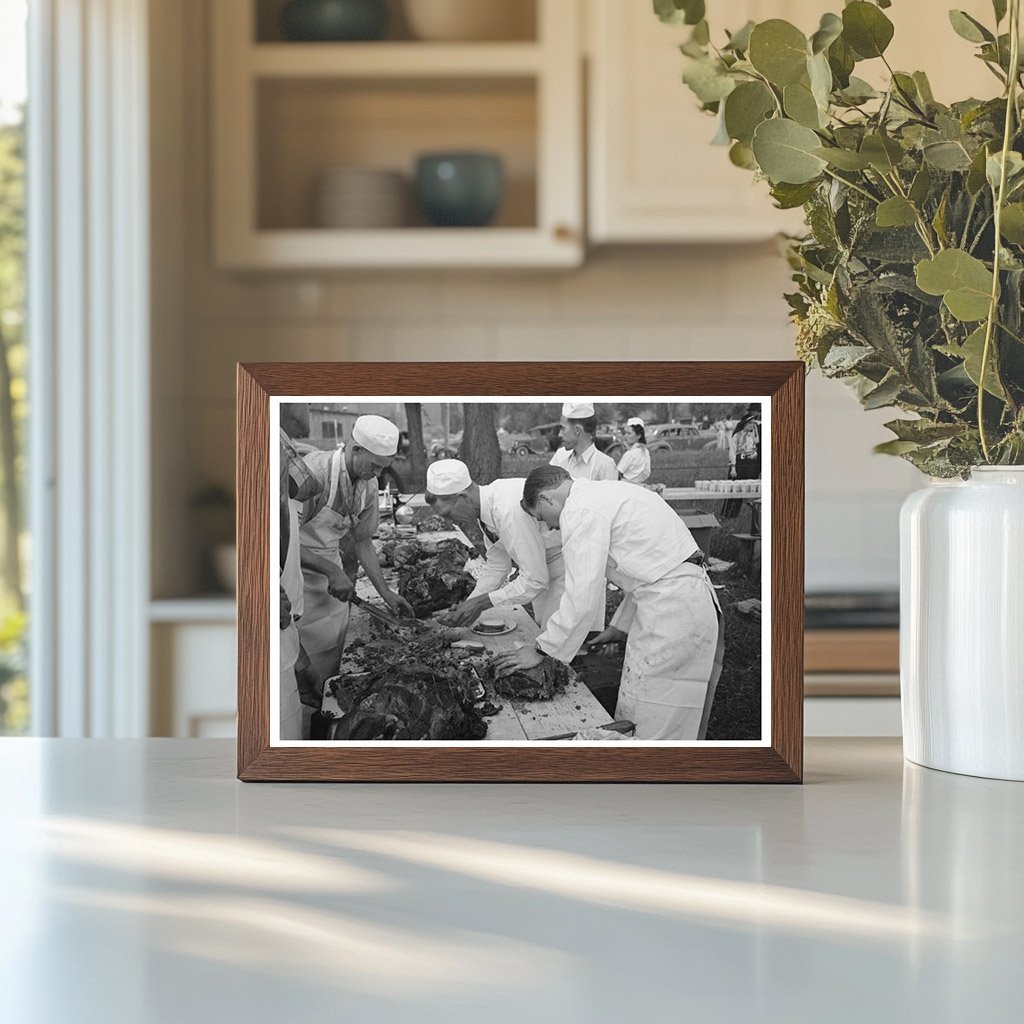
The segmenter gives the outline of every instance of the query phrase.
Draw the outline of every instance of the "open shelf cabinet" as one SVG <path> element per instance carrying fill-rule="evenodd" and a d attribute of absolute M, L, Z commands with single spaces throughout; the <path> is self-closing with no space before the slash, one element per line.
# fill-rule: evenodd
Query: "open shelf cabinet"
<path fill-rule="evenodd" d="M 577 5 L 563 0 L 524 0 L 537 27 L 530 38 L 478 43 L 433 43 L 401 38 L 373 42 L 315 43 L 282 41 L 274 32 L 274 8 L 255 0 L 220 0 L 212 7 L 214 108 L 212 120 L 214 193 L 213 226 L 215 257 L 220 267 L 243 270 L 369 267 L 577 266 L 583 258 L 581 57 Z M 432 227 L 419 209 L 413 184 L 416 158 L 425 152 L 478 151 L 500 155 L 506 184 L 499 212 L 485 228 Z M 363 168 L 401 173 L 408 193 L 401 226 L 353 229 L 318 226 L 315 196 L 322 174 L 338 168 Z"/>

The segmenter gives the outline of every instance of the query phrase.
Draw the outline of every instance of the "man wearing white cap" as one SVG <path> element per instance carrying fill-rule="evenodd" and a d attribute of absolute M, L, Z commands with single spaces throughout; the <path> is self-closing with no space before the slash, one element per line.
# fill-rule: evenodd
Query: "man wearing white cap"
<path fill-rule="evenodd" d="M 587 638 L 587 618 L 594 589 L 603 589 L 606 576 L 627 594 L 609 629 L 592 642 L 601 643 L 626 639 L 626 651 L 615 717 L 635 722 L 637 739 L 703 739 L 721 668 L 724 645 L 720 609 L 696 542 L 676 513 L 654 492 L 622 482 L 600 483 L 571 479 L 565 471 L 549 466 L 532 471 L 524 486 L 523 504 L 537 519 L 561 528 L 567 587 L 558 609 L 532 647 L 524 647 L 496 658 L 500 671 L 535 667 L 547 656 L 569 664 Z"/>
<path fill-rule="evenodd" d="M 353 423 L 351 441 L 330 452 L 314 451 L 303 456 L 308 468 L 321 484 L 320 493 L 303 505 L 300 534 L 304 590 L 304 613 L 299 623 L 300 639 L 321 682 L 336 674 L 344 643 L 355 585 L 343 567 L 341 545 L 346 536 L 351 538 L 356 556 L 371 583 L 390 608 L 398 614 L 413 617 L 412 606 L 386 585 L 372 541 L 379 523 L 377 473 L 391 464 L 397 452 L 399 433 L 397 425 L 378 415 L 363 415 Z"/>
<path fill-rule="evenodd" d="M 608 456 L 598 450 L 594 442 L 597 424 L 593 402 L 566 401 L 562 407 L 561 430 L 562 447 L 551 457 L 550 464 L 565 469 L 573 479 L 598 480 L 618 480 L 618 472 L 615 462 Z"/>
<path fill-rule="evenodd" d="M 486 558 L 472 595 L 444 618 L 445 625 L 470 626 L 484 610 L 503 604 L 532 604 L 535 616 L 542 628 L 558 605 L 564 588 L 564 570 L 559 546 L 545 549 L 538 523 L 521 507 L 524 479 L 499 479 L 488 485 L 478 485 L 472 481 L 467 466 L 461 460 L 449 459 L 432 463 L 427 470 L 427 502 L 442 516 L 457 525 L 477 523 L 483 533 Z M 514 563 L 519 571 L 515 579 L 507 582 Z"/>
<path fill-rule="evenodd" d="M 621 479 L 627 482 L 643 485 L 651 476 L 651 458 L 646 443 L 645 430 L 643 420 L 638 417 L 632 417 L 627 420 L 627 426 L 630 437 L 630 446 L 622 456 L 617 465 L 617 470 Z"/>

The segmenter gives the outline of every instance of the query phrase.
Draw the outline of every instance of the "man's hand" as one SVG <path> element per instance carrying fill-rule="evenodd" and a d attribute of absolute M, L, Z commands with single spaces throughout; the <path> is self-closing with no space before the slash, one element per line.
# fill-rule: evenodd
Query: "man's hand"
<path fill-rule="evenodd" d="M 450 611 L 439 620 L 443 625 L 461 627 L 467 627 L 472 625 L 484 610 L 492 606 L 490 599 L 487 595 L 483 595 L 468 599 Z"/>
<path fill-rule="evenodd" d="M 333 597 L 342 602 L 348 602 L 355 592 L 355 587 L 353 582 L 349 576 L 343 571 L 339 569 L 328 578 L 327 585 L 328 593 Z"/>
<path fill-rule="evenodd" d="M 401 618 L 408 618 L 412 619 L 416 618 L 416 614 L 411 604 L 404 598 L 390 590 L 384 597 L 391 610 Z"/>
<path fill-rule="evenodd" d="M 521 670 L 529 670 L 542 664 L 546 656 L 535 646 L 524 645 L 523 647 L 500 654 L 495 657 L 494 662 L 499 675 L 508 675 Z"/>
<path fill-rule="evenodd" d="M 736 468 L 734 465 L 729 467 L 728 478 L 734 481 L 737 477 Z"/>
<path fill-rule="evenodd" d="M 286 630 L 292 621 L 291 608 L 291 604 L 287 594 L 282 586 L 280 589 L 280 630 Z"/>
<path fill-rule="evenodd" d="M 620 644 L 627 639 L 628 634 L 614 626 L 610 626 L 591 640 L 587 642 L 586 646 L 592 650 L 599 647 L 604 647 L 605 645 Z"/>

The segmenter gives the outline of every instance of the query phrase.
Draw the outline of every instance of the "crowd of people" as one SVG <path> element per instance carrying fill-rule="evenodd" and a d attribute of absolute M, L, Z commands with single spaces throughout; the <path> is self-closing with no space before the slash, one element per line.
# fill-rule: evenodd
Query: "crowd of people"
<path fill-rule="evenodd" d="M 643 420 L 629 419 L 630 445 L 617 464 L 593 444 L 597 425 L 593 403 L 567 400 L 561 410 L 561 446 L 548 463 L 522 478 L 476 483 L 464 461 L 444 458 L 427 466 L 426 501 L 450 524 L 471 528 L 483 538 L 483 559 L 473 592 L 440 621 L 468 627 L 488 608 L 514 604 L 530 606 L 541 631 L 534 642 L 498 657 L 499 671 L 509 673 L 538 666 L 548 657 L 568 664 L 585 648 L 624 642 L 625 653 L 615 717 L 633 722 L 639 740 L 703 740 L 725 649 L 721 611 L 699 547 L 679 515 L 656 493 L 642 485 L 652 473 Z M 320 705 L 326 680 L 339 672 L 360 568 L 399 622 L 415 612 L 386 582 L 373 541 L 379 525 L 377 476 L 397 456 L 400 434 L 398 425 L 379 415 L 362 415 L 355 420 L 349 441 L 329 452 L 300 450 L 295 443 L 309 432 L 305 405 L 281 405 L 280 520 L 281 740 L 309 739 L 310 720 Z M 753 405 L 730 439 L 730 460 L 737 476 L 751 469 L 749 440 L 756 421 Z M 605 599 L 609 580 L 625 594 L 610 623 L 605 623 Z"/>

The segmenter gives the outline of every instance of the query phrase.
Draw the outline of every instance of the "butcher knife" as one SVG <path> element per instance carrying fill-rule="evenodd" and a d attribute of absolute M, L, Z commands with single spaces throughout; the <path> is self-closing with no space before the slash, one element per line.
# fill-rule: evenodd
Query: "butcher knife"
<path fill-rule="evenodd" d="M 351 604 L 362 609 L 373 618 L 392 627 L 403 626 L 411 627 L 418 632 L 429 632 L 431 628 L 415 619 L 401 618 L 394 614 L 368 602 L 354 593 L 349 600 Z"/>
<path fill-rule="evenodd" d="M 616 732 L 622 734 L 627 735 L 635 731 L 635 724 L 628 720 L 617 720 L 598 727 L 599 728 L 611 732 Z M 569 740 L 576 735 L 576 731 L 572 732 L 549 736 L 540 738 L 544 741 Z"/>

